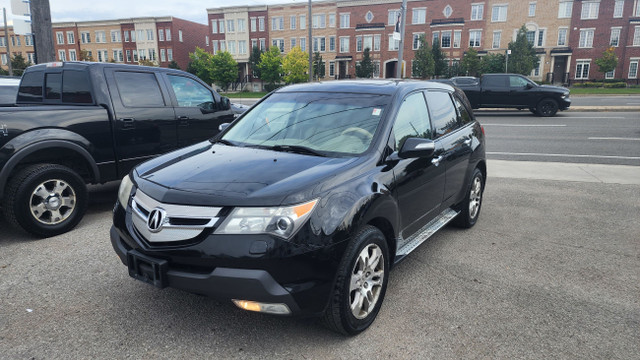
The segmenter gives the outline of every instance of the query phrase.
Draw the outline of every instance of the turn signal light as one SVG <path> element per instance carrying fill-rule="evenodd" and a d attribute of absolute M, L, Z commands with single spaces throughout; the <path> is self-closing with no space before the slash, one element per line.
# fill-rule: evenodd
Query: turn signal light
<path fill-rule="evenodd" d="M 270 303 L 262 303 L 253 301 L 232 299 L 233 303 L 238 307 L 244 310 L 274 314 L 285 315 L 290 314 L 291 312 L 286 304 Z"/>

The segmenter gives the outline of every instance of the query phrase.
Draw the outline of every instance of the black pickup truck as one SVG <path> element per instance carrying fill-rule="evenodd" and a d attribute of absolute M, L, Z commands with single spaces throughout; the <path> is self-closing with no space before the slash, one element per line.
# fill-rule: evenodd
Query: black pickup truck
<path fill-rule="evenodd" d="M 234 115 L 228 99 L 221 96 L 193 75 L 177 70 L 117 64 L 69 62 L 43 64 L 29 67 L 22 77 L 15 107 L 0 108 L 0 203 L 6 218 L 9 222 L 37 236 L 51 236 L 71 230 L 81 219 L 87 207 L 86 183 L 103 183 L 121 178 L 140 162 L 161 154 L 208 139 L 219 132 L 219 125 L 233 121 Z"/>
<path fill-rule="evenodd" d="M 539 85 L 524 76 L 517 74 L 485 74 L 475 83 L 467 81 L 458 83 L 454 80 L 455 85 L 464 91 L 473 108 L 512 108 L 523 109 L 528 108 L 532 113 L 545 117 L 554 116 L 558 110 L 567 110 L 571 103 L 569 96 L 569 89 L 555 86 Z"/>

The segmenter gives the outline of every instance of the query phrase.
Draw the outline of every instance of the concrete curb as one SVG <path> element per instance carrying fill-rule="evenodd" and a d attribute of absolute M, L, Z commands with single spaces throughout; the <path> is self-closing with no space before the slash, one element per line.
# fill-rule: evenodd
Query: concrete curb
<path fill-rule="evenodd" d="M 571 112 L 640 112 L 640 106 L 571 106 L 569 109 L 565 110 Z M 481 109 L 475 109 L 474 112 L 530 112 L 526 109 L 520 110 L 509 108 L 483 108 Z"/>

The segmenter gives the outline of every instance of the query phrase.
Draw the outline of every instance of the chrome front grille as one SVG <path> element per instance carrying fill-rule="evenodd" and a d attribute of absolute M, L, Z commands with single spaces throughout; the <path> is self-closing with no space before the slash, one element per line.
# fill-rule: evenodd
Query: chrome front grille
<path fill-rule="evenodd" d="M 146 240 L 151 243 L 163 243 L 183 241 L 192 239 L 200 235 L 204 231 L 213 227 L 218 220 L 218 215 L 221 209 L 220 207 L 191 206 L 168 204 L 164 204 L 153 199 L 139 190 L 138 190 L 132 200 L 132 219 L 133 225 L 138 233 Z"/>

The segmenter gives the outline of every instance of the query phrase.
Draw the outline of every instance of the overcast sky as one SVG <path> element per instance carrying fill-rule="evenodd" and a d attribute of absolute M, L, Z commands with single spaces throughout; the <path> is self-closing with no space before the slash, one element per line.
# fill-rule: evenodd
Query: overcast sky
<path fill-rule="evenodd" d="M 244 5 L 258 5 L 296 2 L 307 3 L 307 0 L 181 0 L 108 0 L 104 1 L 88 0 L 50 0 L 50 5 L 53 22 L 96 20 L 151 16 L 173 16 L 205 24 L 207 23 L 207 8 L 211 8 Z M 10 0 L 1 0 L 2 6 L 9 7 Z"/>

